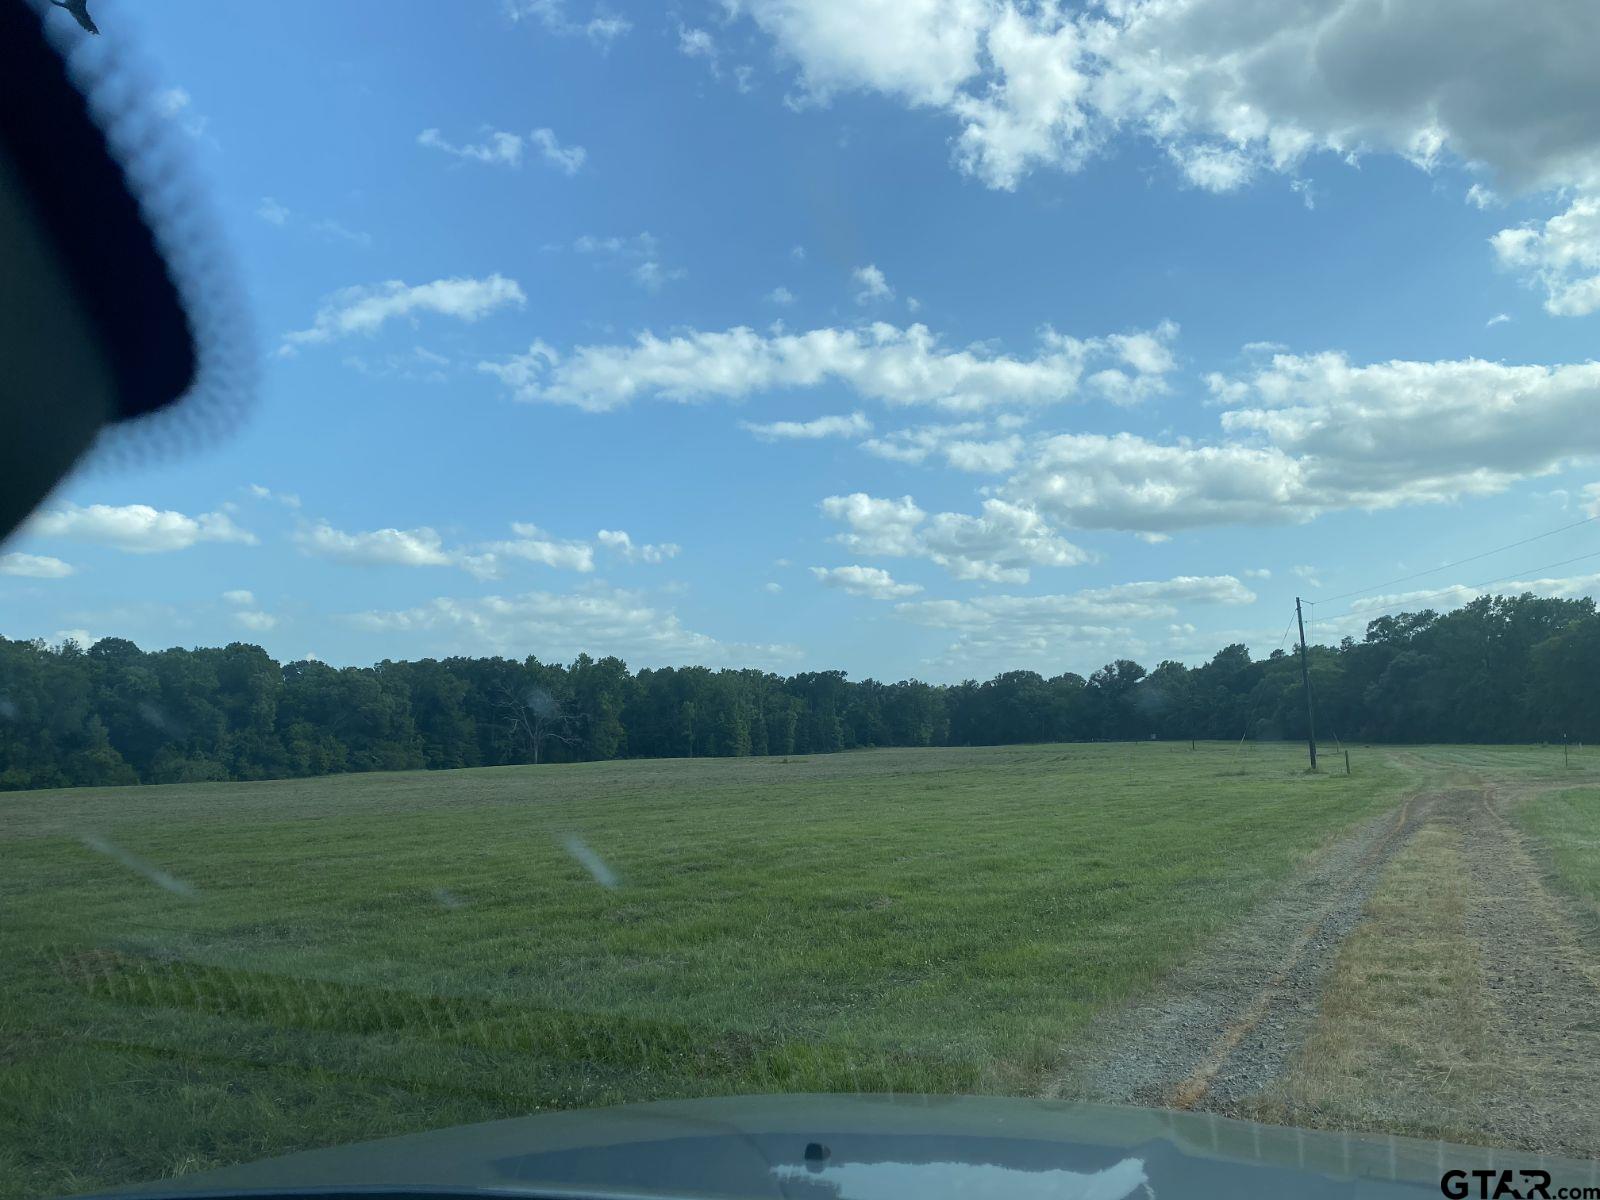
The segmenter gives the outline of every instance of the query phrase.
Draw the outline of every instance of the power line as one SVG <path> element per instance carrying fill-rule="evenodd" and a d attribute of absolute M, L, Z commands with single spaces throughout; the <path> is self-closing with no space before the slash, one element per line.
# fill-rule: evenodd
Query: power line
<path fill-rule="evenodd" d="M 1290 628 L 1295 624 L 1295 616 L 1291 615 L 1285 627 L 1276 650 L 1281 650 L 1286 642 Z"/>
<path fill-rule="evenodd" d="M 1469 563 L 1563 532 L 1600 520 L 1600 513 L 1564 526 L 1433 568 L 1366 587 L 1331 596 L 1305 601 L 1310 604 L 1327 603 L 1375 591 Z"/>
<path fill-rule="evenodd" d="M 1540 571 L 1553 571 L 1558 567 L 1584 562 L 1587 558 L 1600 558 L 1600 550 L 1590 550 L 1589 554 L 1581 554 L 1573 558 L 1563 558 L 1557 563 L 1546 563 L 1542 566 L 1529 566 L 1525 570 L 1504 574 L 1495 579 L 1486 579 L 1480 584 L 1453 584 L 1433 592 L 1422 592 L 1395 603 L 1371 610 L 1359 610 L 1352 608 L 1341 613 L 1312 621 L 1313 626 L 1324 626 L 1347 616 L 1379 616 L 1417 602 L 1448 594 L 1463 587 L 1470 592 L 1486 587 Z"/>

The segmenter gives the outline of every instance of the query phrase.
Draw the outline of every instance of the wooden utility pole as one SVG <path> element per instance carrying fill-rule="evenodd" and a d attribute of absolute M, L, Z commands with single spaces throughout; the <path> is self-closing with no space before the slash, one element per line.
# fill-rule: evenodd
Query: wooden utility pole
<path fill-rule="evenodd" d="M 1303 618 L 1300 598 L 1296 596 L 1296 619 L 1299 631 L 1299 646 L 1303 688 L 1307 712 L 1308 730 L 1308 745 L 1311 771 L 1317 770 L 1317 750 L 1315 738 L 1313 704 L 1310 690 L 1307 651 L 1304 634 Z"/>

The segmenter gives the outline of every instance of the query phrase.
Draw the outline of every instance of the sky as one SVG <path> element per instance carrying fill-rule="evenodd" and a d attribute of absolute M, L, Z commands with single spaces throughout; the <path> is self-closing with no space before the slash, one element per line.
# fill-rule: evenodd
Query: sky
<path fill-rule="evenodd" d="M 1062 7 L 967 0 L 737 0 L 630 5 L 588 0 L 275 0 L 271 5 L 99 2 L 95 21 L 154 66 L 146 106 L 208 194 L 249 304 L 260 361 L 257 396 L 234 430 L 192 453 L 94 459 L 0 549 L 0 635 L 47 640 L 127 637 L 146 648 L 256 642 L 282 661 L 312 657 L 338 665 L 445 655 L 621 656 L 633 667 L 694 663 L 949 681 L 1015 669 L 1087 672 L 1114 657 L 1201 662 L 1232 641 L 1261 656 L 1286 643 L 1296 595 L 1305 597 L 1308 639 L 1332 642 L 1396 607 L 1452 608 L 1484 590 L 1589 596 L 1600 578 L 1600 365 L 1591 360 L 1600 311 L 1600 9 L 1585 2 L 1121 0 Z"/>

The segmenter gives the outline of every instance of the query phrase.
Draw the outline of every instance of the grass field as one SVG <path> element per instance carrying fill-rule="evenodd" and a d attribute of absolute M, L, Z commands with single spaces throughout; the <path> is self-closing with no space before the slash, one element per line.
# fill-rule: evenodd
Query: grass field
<path fill-rule="evenodd" d="M 862 752 L 806 759 L 674 760 L 340 777 L 303 781 L 18 793 L 0 795 L 0 1194 L 76 1191 L 322 1145 L 551 1108 L 725 1092 L 884 1090 L 1034 1092 L 1093 1014 L 1138 993 L 1329 837 L 1394 802 L 1413 782 L 1415 767 L 1377 751 L 1357 755 L 1357 774 L 1306 777 L 1297 747 L 1246 749 L 1188 743 Z M 616 878 L 606 887 L 565 846 L 578 837 Z"/>

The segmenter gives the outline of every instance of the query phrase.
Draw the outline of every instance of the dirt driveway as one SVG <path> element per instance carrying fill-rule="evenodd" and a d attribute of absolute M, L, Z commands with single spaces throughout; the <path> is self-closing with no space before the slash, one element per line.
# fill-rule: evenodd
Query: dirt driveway
<path fill-rule="evenodd" d="M 1503 811 L 1514 800 L 1487 780 L 1455 776 L 1450 787 L 1420 793 L 1334 844 L 1170 977 L 1160 992 L 1108 1020 L 1084 1043 L 1072 1048 L 1050 1096 L 1197 1110 L 1303 1125 L 1428 1135 L 1543 1152 L 1600 1157 L 1600 954 L 1580 935 L 1565 902 L 1546 887 L 1543 868 Z"/>

